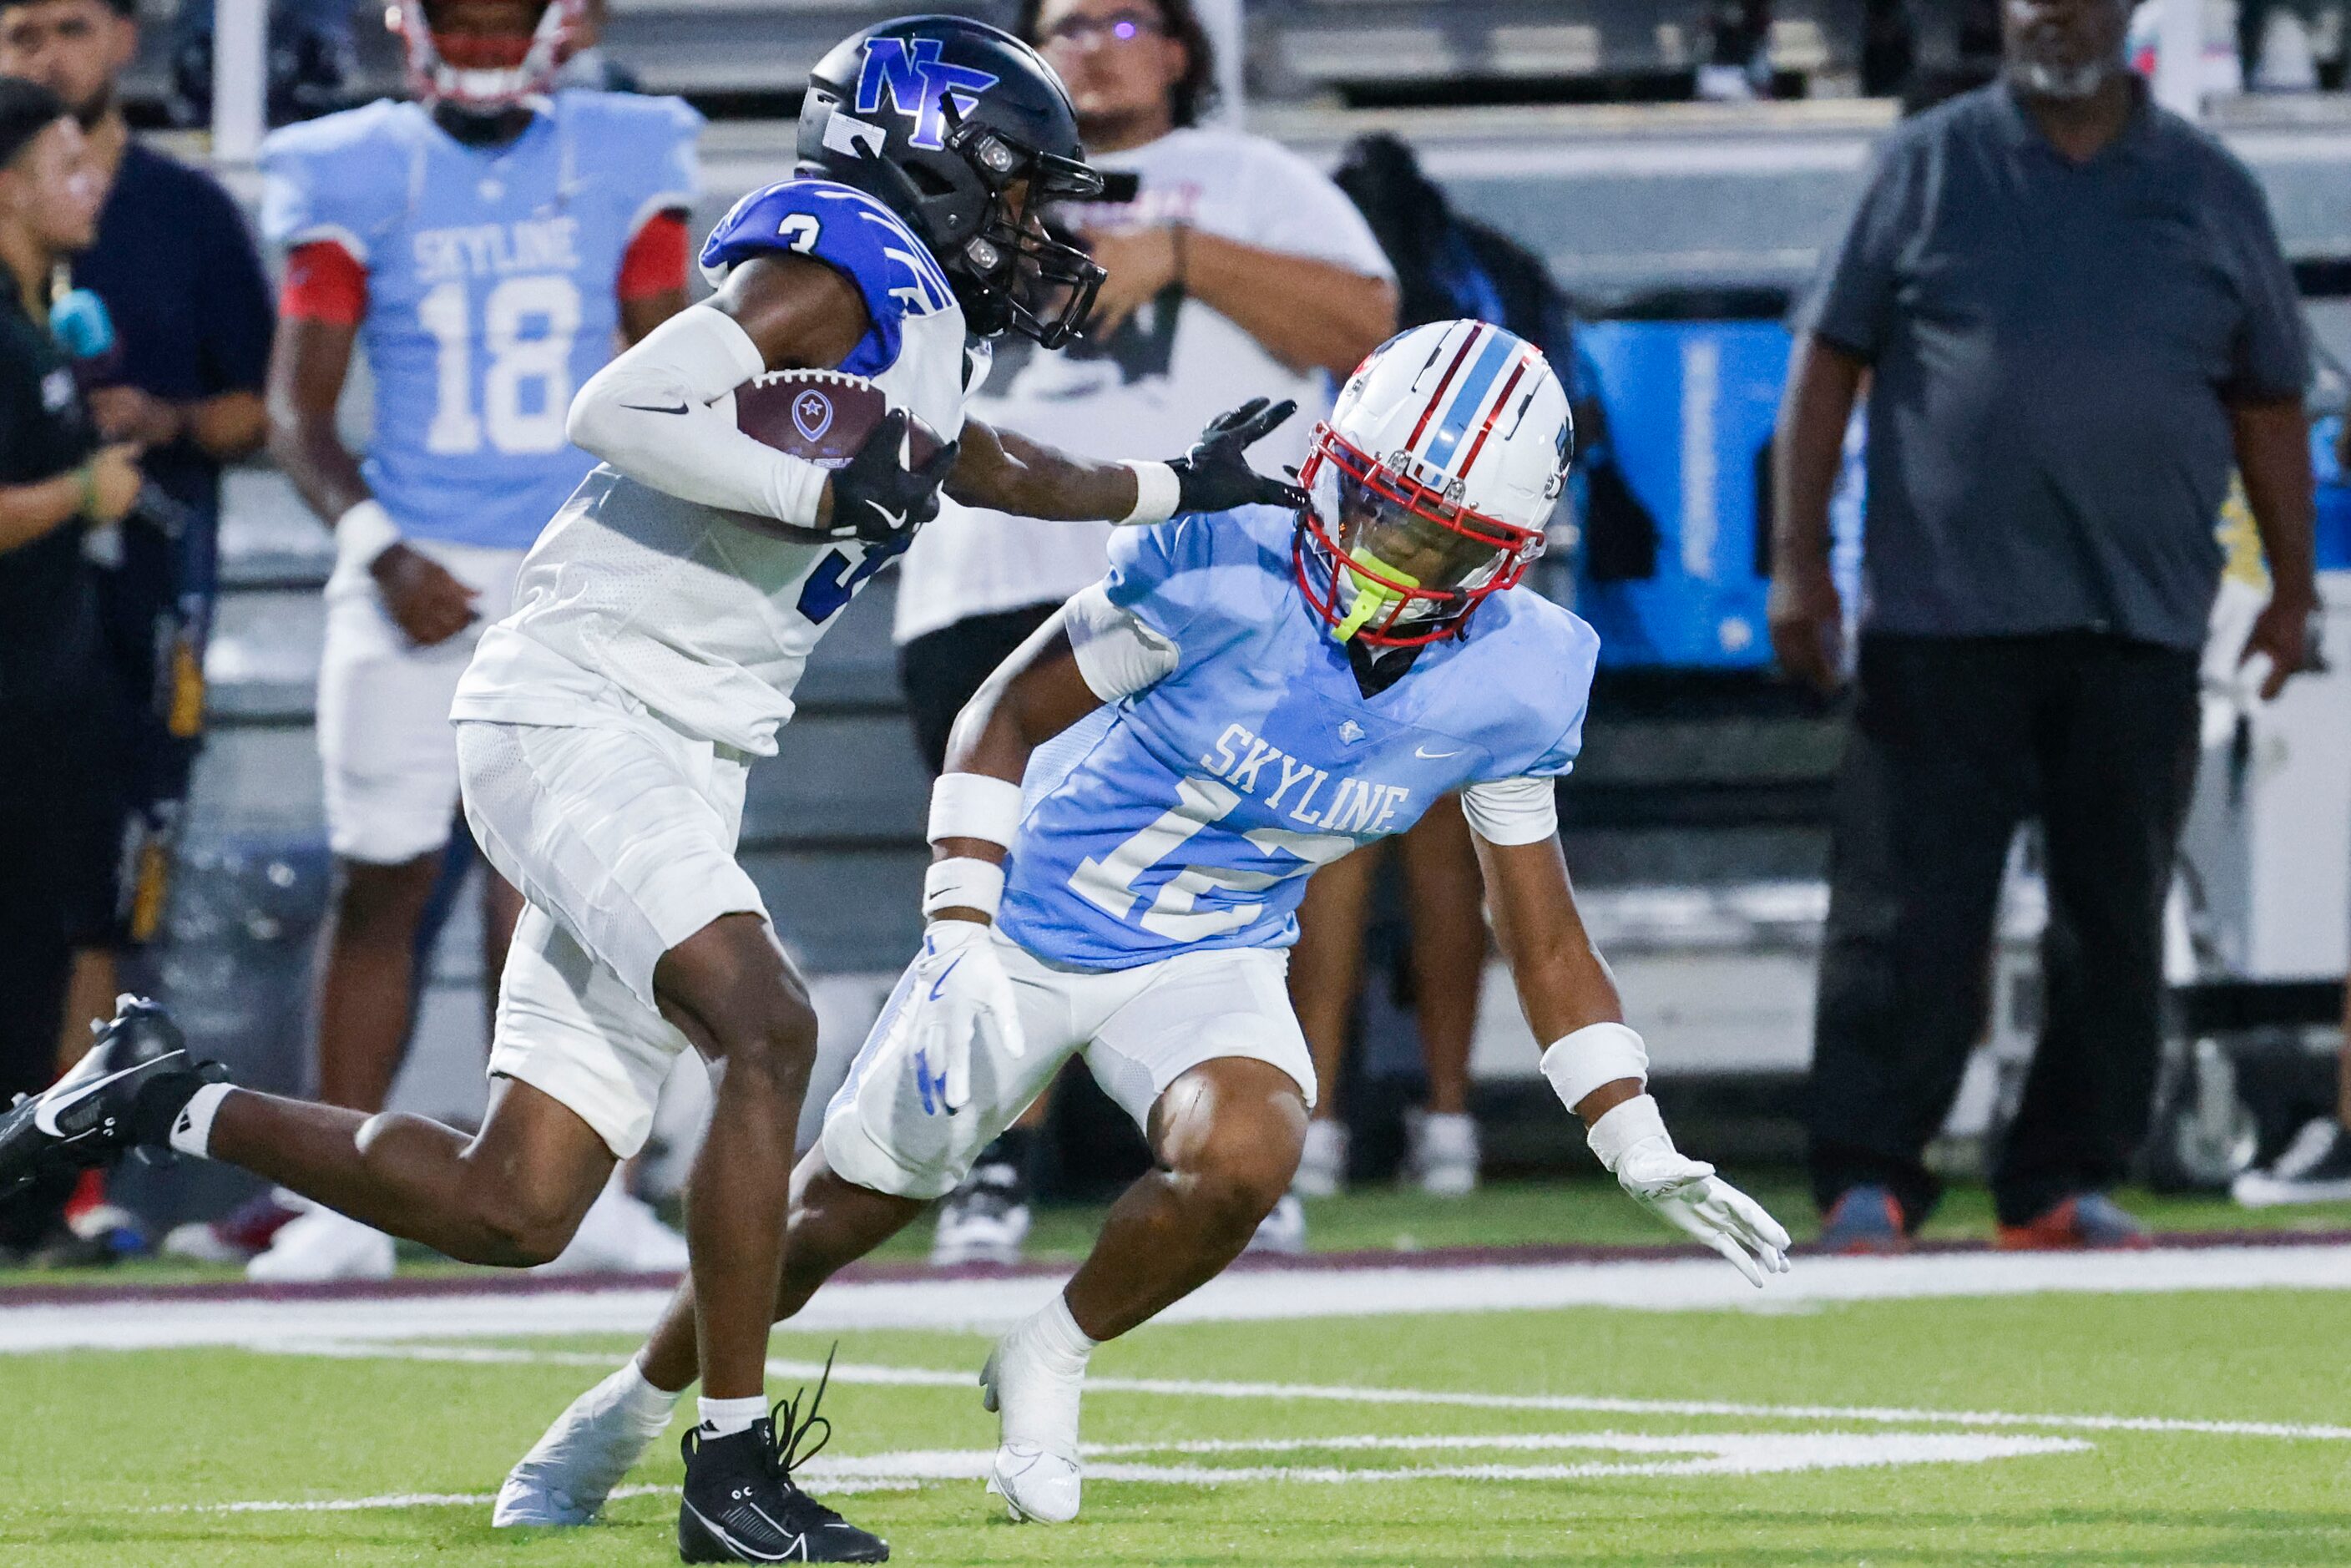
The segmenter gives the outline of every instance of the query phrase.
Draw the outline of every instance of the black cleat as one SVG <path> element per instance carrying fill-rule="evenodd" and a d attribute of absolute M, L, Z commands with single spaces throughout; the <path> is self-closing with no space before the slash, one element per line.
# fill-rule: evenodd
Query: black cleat
<path fill-rule="evenodd" d="M 799 1419 L 797 1400 L 778 1404 L 786 1435 L 779 1448 L 775 1415 L 723 1438 L 689 1430 L 682 1444 L 687 1467 L 677 1535 L 680 1557 L 685 1563 L 883 1563 L 890 1556 L 886 1542 L 852 1525 L 803 1491 L 791 1479 L 791 1470 L 820 1450 L 830 1437 L 830 1424 L 816 1414 L 830 1375 L 831 1359 L 804 1419 Z M 815 1447 L 800 1454 L 799 1444 L 821 1427 Z"/>
<path fill-rule="evenodd" d="M 151 1126 L 157 1103 L 183 1103 L 198 1085 L 225 1076 L 217 1063 L 198 1064 L 189 1057 L 179 1030 L 160 1004 L 128 995 L 118 998 L 118 1012 L 83 1058 L 51 1087 L 38 1095 L 22 1096 L 0 1116 L 0 1197 L 15 1192 L 44 1172 L 103 1167 L 139 1141 L 162 1143 L 163 1128 Z"/>

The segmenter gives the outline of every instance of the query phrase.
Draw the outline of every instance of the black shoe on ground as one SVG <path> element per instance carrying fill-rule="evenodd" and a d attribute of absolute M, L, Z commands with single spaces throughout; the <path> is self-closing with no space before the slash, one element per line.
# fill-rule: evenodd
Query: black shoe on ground
<path fill-rule="evenodd" d="M 118 999 L 118 1009 L 84 1058 L 41 1094 L 21 1097 L 0 1116 L 0 1197 L 18 1190 L 45 1172 L 103 1167 L 137 1143 L 163 1144 L 171 1118 L 200 1085 L 225 1076 L 217 1063 L 198 1063 L 189 1057 L 179 1031 L 161 1005 L 126 995 Z"/>
<path fill-rule="evenodd" d="M 791 1478 L 791 1469 L 820 1450 L 830 1437 L 830 1425 L 816 1414 L 826 1383 L 821 1379 L 804 1419 L 799 1419 L 796 1401 L 778 1405 L 786 1435 L 779 1447 L 774 1415 L 740 1432 L 716 1437 L 692 1429 L 682 1441 L 686 1470 L 678 1530 L 679 1556 L 685 1563 L 882 1563 L 890 1557 L 886 1542 L 852 1525 L 800 1490 Z M 799 1445 L 819 1427 L 823 1429 L 805 1454 Z"/>

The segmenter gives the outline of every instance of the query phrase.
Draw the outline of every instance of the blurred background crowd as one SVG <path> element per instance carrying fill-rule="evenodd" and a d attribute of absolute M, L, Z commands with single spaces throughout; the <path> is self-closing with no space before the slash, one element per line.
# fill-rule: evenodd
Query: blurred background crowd
<path fill-rule="evenodd" d="M 1294 462 L 1335 381 L 1400 325 L 1475 314 L 1541 344 L 1574 392 L 1582 459 L 1533 588 L 1575 607 L 1604 638 L 1585 757 L 1561 797 L 1569 859 L 1677 1124 L 1717 1156 L 1805 1162 L 1831 1246 L 1899 1249 L 1953 1179 L 1989 1180 L 2007 1245 L 2140 1245 L 2121 1186 L 2234 1192 L 2244 1204 L 2351 1199 L 2335 1059 L 2351 910 L 2351 525 L 2339 450 L 2351 339 L 2351 0 L 1008 0 L 966 7 L 1031 40 L 1067 78 L 1114 201 L 1063 217 L 1111 272 L 1089 338 L 1062 352 L 1001 353 L 984 410 L 1081 452 L 1176 451 L 1211 413 L 1249 396 L 1296 397 L 1307 412 L 1263 455 Z M 48 1082 L 123 988 L 155 991 L 242 1082 L 465 1123 L 479 1114 L 486 1013 L 515 904 L 466 841 L 439 716 L 519 549 L 451 559 L 395 547 L 342 570 L 323 524 L 360 496 L 371 420 L 365 243 L 273 225 L 250 134 L 404 91 L 397 34 L 349 0 L 277 0 L 260 47 L 196 0 L 0 0 L 0 1095 Z M 744 858 L 812 979 L 832 1072 L 852 1053 L 918 932 L 924 801 L 954 714 L 996 662 L 1102 567 L 1103 531 L 949 508 L 825 642 L 778 758 L 753 771 Z M 1290 983 L 1324 1085 L 1297 1196 L 1397 1182 L 1458 1198 L 1495 1176 L 1578 1166 L 1495 966 L 1458 809 L 1315 876 Z M 889 11 L 866 0 L 611 0 L 587 7 L 566 86 L 683 98 L 684 183 L 642 216 L 617 283 L 622 337 L 639 335 L 697 291 L 685 258 L 733 199 L 788 170 L 799 79 L 826 46 Z M 389 1273 L 391 1241 L 326 1211 L 300 1214 L 217 1166 L 127 1169 L 0 1205 L 0 1251 L 37 1265 L 96 1265 L 156 1249 L 289 1280 Z M 1017 1259 L 1037 1203 L 1108 1191 L 1148 1156 L 1081 1072 L 1002 1139 L 941 1212 L 938 1261 Z M 684 1248 L 664 1221 L 707 1096 L 687 1064 L 609 1218 L 560 1267 L 674 1270 Z M 1301 1248 L 1311 1209 L 1290 1201 L 1259 1241 Z"/>

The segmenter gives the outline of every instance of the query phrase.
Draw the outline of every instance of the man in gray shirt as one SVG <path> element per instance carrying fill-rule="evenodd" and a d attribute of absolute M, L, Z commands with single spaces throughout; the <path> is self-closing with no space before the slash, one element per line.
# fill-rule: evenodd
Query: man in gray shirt
<path fill-rule="evenodd" d="M 2143 1243 L 2138 1225 L 2102 1196 L 2124 1173 L 2147 1125 L 2158 1053 L 2162 905 L 2195 764 L 2198 662 L 2222 559 L 2213 533 L 2233 467 L 2242 475 L 2274 582 L 2247 653 L 2268 658 L 2267 695 L 2303 664 L 2314 606 L 2311 480 L 2302 396 L 2308 364 L 2295 293 L 2258 185 L 2218 141 L 2150 102 L 2122 58 L 2128 0 L 2007 0 L 2001 80 L 1908 122 L 1892 135 L 1800 330 L 1777 442 L 1771 633 L 1782 666 L 1826 692 L 1842 683 L 1842 608 L 1827 566 L 1827 507 L 1848 416 L 1868 382 L 1867 517 L 1854 723 L 1833 805 L 1831 906 L 1821 967 L 1811 1119 L 1813 1178 L 1832 1245 L 1856 1251 L 1898 1248 L 1938 1196 L 1919 1156 L 1946 1115 L 1985 1015 L 1989 945 L 2006 849 L 2020 821 L 2036 814 L 2044 825 L 2051 910 L 2044 1030 L 2019 1112 L 1997 1155 L 1992 1181 L 2004 1246 Z"/>

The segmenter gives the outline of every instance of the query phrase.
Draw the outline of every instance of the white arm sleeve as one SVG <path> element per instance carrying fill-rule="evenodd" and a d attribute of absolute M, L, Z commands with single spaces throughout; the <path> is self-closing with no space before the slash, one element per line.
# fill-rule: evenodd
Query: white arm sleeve
<path fill-rule="evenodd" d="M 1473 830 L 1489 843 L 1506 846 L 1538 842 L 1556 833 L 1558 826 L 1552 778 L 1521 777 L 1476 783 L 1464 789 L 1461 796 L 1464 813 Z"/>
<path fill-rule="evenodd" d="M 1111 602 L 1103 584 L 1098 582 L 1070 599 L 1062 617 L 1082 677 L 1092 693 L 1108 704 L 1144 689 L 1176 670 L 1181 653 L 1176 643 L 1144 624 L 1137 615 Z"/>
<path fill-rule="evenodd" d="M 569 410 L 566 432 L 573 444 L 648 486 L 689 501 L 813 528 L 827 470 L 774 449 L 741 433 L 726 412 L 712 405 L 766 370 L 761 353 L 739 324 L 716 308 L 695 307 L 680 311 L 604 367 L 581 388 Z"/>

